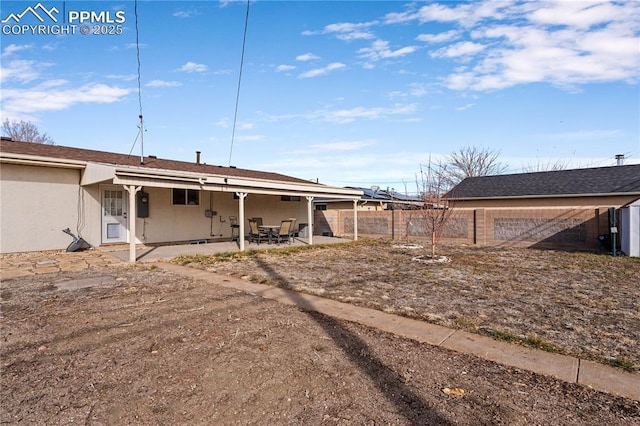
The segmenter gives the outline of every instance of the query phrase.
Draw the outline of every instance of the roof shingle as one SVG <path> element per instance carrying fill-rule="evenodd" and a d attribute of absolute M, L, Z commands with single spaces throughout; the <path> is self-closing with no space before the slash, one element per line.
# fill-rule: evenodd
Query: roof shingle
<path fill-rule="evenodd" d="M 560 196 L 596 195 L 613 194 L 640 194 L 640 164 L 636 165 L 627 165 L 542 172 L 476 177 L 466 178 L 451 191 L 451 197 L 457 199 Z"/>
<path fill-rule="evenodd" d="M 201 164 L 157 158 L 153 156 L 144 157 L 144 162 L 140 164 L 140 156 L 115 153 L 54 145 L 25 142 L 17 142 L 3 137 L 0 143 L 0 152 L 7 153 L 38 156 L 59 159 L 82 161 L 121 166 L 130 166 L 164 170 L 199 173 L 229 177 L 236 177 L 294 183 L 316 184 L 315 182 L 275 173 L 215 165 Z"/>

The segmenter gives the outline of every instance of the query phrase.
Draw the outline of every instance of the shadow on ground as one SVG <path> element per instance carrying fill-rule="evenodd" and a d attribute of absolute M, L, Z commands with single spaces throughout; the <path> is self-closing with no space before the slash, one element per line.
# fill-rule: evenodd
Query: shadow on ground
<path fill-rule="evenodd" d="M 398 411 L 410 424 L 417 425 L 433 424 L 444 425 L 452 425 L 450 421 L 438 413 L 423 399 L 407 385 L 399 374 L 378 359 L 366 342 L 353 333 L 345 329 L 337 320 L 315 311 L 308 301 L 298 295 L 295 291 L 288 292 L 288 297 L 313 320 L 324 329 L 327 334 L 344 352 L 349 358 L 353 365 L 369 377 L 380 393 L 396 407 Z M 270 277 L 280 283 L 285 288 L 291 287 L 287 279 L 278 273 L 266 263 L 258 259 L 258 264 Z"/>

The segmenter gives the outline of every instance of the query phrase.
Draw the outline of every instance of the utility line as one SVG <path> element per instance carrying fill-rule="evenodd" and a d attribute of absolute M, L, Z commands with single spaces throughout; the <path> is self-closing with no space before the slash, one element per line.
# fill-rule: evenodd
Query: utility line
<path fill-rule="evenodd" d="M 141 146 L 140 163 L 143 164 L 144 160 L 144 133 L 143 110 L 142 105 L 141 82 L 141 70 L 140 49 L 139 38 L 138 15 L 138 1 L 136 0 L 134 2 L 135 30 L 136 42 L 137 76 L 138 101 L 139 105 L 139 113 L 138 117 L 140 121 L 138 134 L 136 136 L 129 154 L 132 152 L 140 136 Z"/>
<path fill-rule="evenodd" d="M 249 15 L 250 0 L 247 0 L 247 4 L 243 39 L 241 57 L 239 75 L 236 95 L 234 116 L 233 123 L 231 140 L 229 156 L 229 166 L 231 166 L 231 162 L 235 133 L 239 101 L 240 92 L 242 75 L 244 58 Z"/>

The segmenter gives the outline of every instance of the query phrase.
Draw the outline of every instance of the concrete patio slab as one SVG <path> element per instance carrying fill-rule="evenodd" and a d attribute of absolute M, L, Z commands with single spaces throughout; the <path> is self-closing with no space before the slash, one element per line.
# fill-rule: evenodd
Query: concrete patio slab
<path fill-rule="evenodd" d="M 116 282 L 115 278 L 111 276 L 101 276 L 97 277 L 93 277 L 85 279 L 70 280 L 61 282 L 55 284 L 55 287 L 59 290 L 73 290 L 92 287 L 110 285 Z"/>
<path fill-rule="evenodd" d="M 224 241 L 218 241 L 199 244 L 179 244 L 150 246 L 138 246 L 136 249 L 136 259 L 143 262 L 160 261 L 158 260 L 167 261 L 182 255 L 208 255 L 225 252 L 236 252 L 240 250 L 238 242 Z M 245 250 L 260 250 L 280 248 L 291 246 L 303 246 L 308 245 L 308 239 L 296 237 L 291 244 L 272 244 L 264 243 L 260 244 L 245 242 Z M 125 262 L 129 260 L 129 252 L 128 245 L 118 245 L 120 246 L 102 247 L 99 249 L 112 255 L 120 260 Z M 333 237 L 313 236 L 313 245 L 348 243 L 353 240 Z"/>

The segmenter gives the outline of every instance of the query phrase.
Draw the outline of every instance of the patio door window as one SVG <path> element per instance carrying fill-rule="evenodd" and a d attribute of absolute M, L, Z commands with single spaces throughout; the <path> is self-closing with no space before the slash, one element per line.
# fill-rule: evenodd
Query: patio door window
<path fill-rule="evenodd" d="M 128 229 L 127 214 L 128 201 L 124 189 L 117 187 L 102 187 L 102 244 L 117 243 L 122 243 L 127 241 L 127 233 Z"/>

